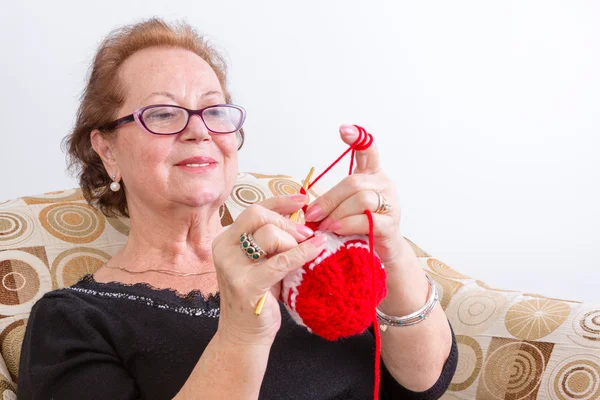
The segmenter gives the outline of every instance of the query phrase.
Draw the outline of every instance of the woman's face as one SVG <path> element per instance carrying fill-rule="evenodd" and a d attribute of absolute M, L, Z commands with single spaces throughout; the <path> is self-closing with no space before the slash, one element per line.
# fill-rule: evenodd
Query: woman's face
<path fill-rule="evenodd" d="M 140 204 L 154 208 L 170 208 L 181 206 L 196 207 L 212 203 L 219 205 L 224 202 L 232 190 L 238 171 L 236 134 L 211 134 L 198 116 L 193 116 L 183 132 L 173 135 L 161 136 L 147 133 L 134 122 L 121 127 L 111 144 L 112 150 L 118 169 L 127 188 L 128 205 Z M 124 88 L 125 101 L 117 117 L 129 115 L 140 107 L 156 104 L 173 104 L 196 110 L 226 101 L 215 71 L 201 58 L 188 50 L 163 48 L 149 48 L 136 53 L 126 60 L 119 71 L 119 79 Z M 184 161 L 194 157 L 202 157 L 196 160 Z"/>

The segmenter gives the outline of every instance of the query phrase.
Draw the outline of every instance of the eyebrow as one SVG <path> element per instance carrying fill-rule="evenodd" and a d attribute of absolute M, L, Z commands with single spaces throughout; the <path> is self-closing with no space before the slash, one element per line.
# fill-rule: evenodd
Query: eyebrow
<path fill-rule="evenodd" d="M 223 95 L 223 93 L 219 91 L 209 91 L 204 93 L 203 93 L 201 97 L 204 98 L 209 97 L 215 95 Z"/>
<path fill-rule="evenodd" d="M 176 101 L 176 97 L 173 93 L 166 91 L 161 91 L 157 92 L 153 92 L 148 96 L 145 98 L 147 99 L 153 96 L 164 96 Z M 222 95 L 222 92 L 218 91 L 210 91 L 203 93 L 200 98 L 204 98 L 209 97 L 215 95 Z"/>

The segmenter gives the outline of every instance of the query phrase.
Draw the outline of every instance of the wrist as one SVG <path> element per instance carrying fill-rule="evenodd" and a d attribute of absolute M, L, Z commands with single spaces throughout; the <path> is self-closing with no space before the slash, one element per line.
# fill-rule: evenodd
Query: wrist
<path fill-rule="evenodd" d="M 387 292 L 386 296 L 380 303 L 378 307 L 380 310 L 389 315 L 404 316 L 412 313 L 422 307 L 426 302 L 429 291 L 429 285 L 424 274 L 416 275 L 410 282 L 388 282 L 387 287 Z"/>
<path fill-rule="evenodd" d="M 399 236 L 397 240 L 394 240 L 393 248 L 398 249 L 389 255 L 389 256 L 381 259 L 381 261 L 385 266 L 387 271 L 394 272 L 404 269 L 408 266 L 420 266 L 419 260 L 411 246 L 403 236 Z"/>
<path fill-rule="evenodd" d="M 379 306 L 380 310 L 387 314 L 399 316 L 407 315 L 421 308 L 426 301 L 429 293 L 429 283 L 418 259 L 407 242 L 404 243 L 409 247 L 410 253 L 405 251 L 404 256 L 391 262 L 384 264 L 386 271 L 386 285 L 387 293 L 385 298 L 381 302 Z"/>
<path fill-rule="evenodd" d="M 414 309 L 409 311 L 403 311 L 403 315 L 390 315 L 380 308 L 377 308 L 377 319 L 383 324 L 382 327 L 383 331 L 386 326 L 409 326 L 417 324 L 426 319 L 433 311 L 439 299 L 439 295 L 436 289 L 435 283 L 429 275 L 425 274 L 428 285 L 428 292 L 426 300 L 418 309 L 414 305 Z"/>
<path fill-rule="evenodd" d="M 270 349 L 277 333 L 278 329 L 268 329 L 268 330 L 255 333 L 251 333 L 232 327 L 227 323 L 221 319 L 215 336 L 218 339 L 219 343 L 228 346 L 242 349 L 257 348 L 257 349 L 264 348 Z"/>

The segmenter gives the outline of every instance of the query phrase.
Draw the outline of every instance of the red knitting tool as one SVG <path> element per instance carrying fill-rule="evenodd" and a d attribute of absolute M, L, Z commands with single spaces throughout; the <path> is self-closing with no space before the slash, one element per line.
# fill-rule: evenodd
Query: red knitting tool
<path fill-rule="evenodd" d="M 374 230 L 371 210 L 365 210 L 369 223 L 369 235 L 358 235 L 340 236 L 331 232 L 322 232 L 317 230 L 318 222 L 305 223 L 319 235 L 328 235 L 324 250 L 317 258 L 285 277 L 282 282 L 281 299 L 295 321 L 317 335 L 332 341 L 362 333 L 373 324 L 375 339 L 375 377 L 374 398 L 378 399 L 380 374 L 380 334 L 377 321 L 376 307 L 386 294 L 385 271 L 378 257 L 374 251 Z M 305 193 L 310 188 L 350 151 L 352 156 L 349 173 L 352 174 L 355 152 L 367 149 L 373 143 L 373 137 L 364 128 L 355 125 L 359 131 L 359 136 L 354 143 L 313 181 L 307 186 L 311 174 L 300 192 Z M 303 212 L 308 207 L 304 205 Z"/>

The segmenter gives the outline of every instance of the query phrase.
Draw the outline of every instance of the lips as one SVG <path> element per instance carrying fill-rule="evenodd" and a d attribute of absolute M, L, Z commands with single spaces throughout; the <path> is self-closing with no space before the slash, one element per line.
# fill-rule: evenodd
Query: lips
<path fill-rule="evenodd" d="M 177 163 L 176 166 L 183 166 L 192 164 L 195 165 L 199 165 L 214 164 L 218 163 L 213 158 L 209 157 L 203 157 L 197 156 L 199 157 L 194 157 L 188 158 Z"/>

